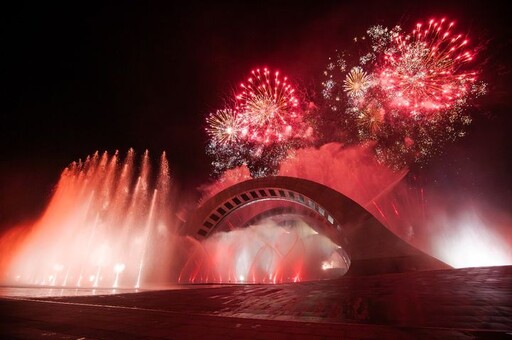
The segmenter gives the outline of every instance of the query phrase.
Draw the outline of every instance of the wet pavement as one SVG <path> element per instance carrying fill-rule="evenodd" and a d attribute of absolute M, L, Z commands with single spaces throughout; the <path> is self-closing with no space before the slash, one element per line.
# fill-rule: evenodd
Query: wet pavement
<path fill-rule="evenodd" d="M 281 339 L 294 338 L 393 339 L 512 338 L 512 266 L 504 266 L 353 277 L 347 277 L 332 281 L 308 282 L 298 284 L 260 285 L 187 286 L 188 289 L 179 289 L 90 296 L 10 297 L 0 298 L 0 334 L 2 338 L 23 339 L 45 338 L 66 339 L 99 339 L 162 338 L 172 339 L 195 338 L 238 338 Z"/>

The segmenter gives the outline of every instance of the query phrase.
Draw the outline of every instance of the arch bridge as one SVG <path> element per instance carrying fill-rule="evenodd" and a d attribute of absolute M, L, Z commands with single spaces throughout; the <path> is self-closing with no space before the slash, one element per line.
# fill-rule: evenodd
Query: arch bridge
<path fill-rule="evenodd" d="M 246 227 L 270 216 L 285 218 L 289 214 L 299 215 L 318 232 L 328 237 L 342 248 L 350 266 L 347 275 L 363 275 L 420 270 L 445 269 L 450 266 L 412 246 L 390 231 L 360 205 L 344 195 L 324 185 L 308 180 L 292 177 L 276 176 L 248 180 L 232 186 L 215 195 L 199 206 L 192 217 L 186 223 L 186 230 L 194 230 L 194 237 L 199 240 L 207 238 L 216 232 Z"/>

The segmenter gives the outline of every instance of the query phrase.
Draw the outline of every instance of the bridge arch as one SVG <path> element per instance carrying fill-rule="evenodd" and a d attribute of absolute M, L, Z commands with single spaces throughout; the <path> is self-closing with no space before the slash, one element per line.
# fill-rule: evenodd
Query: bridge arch
<path fill-rule="evenodd" d="M 299 215 L 309 221 L 315 231 L 326 236 L 343 249 L 342 253 L 350 266 L 348 275 L 362 275 L 419 270 L 449 268 L 449 266 L 412 246 L 387 229 L 375 217 L 354 201 L 342 194 L 324 185 L 308 180 L 292 177 L 276 176 L 249 180 L 234 185 L 218 193 L 200 205 L 193 215 L 186 223 L 186 230 L 193 231 L 194 237 L 200 241 L 219 231 L 227 231 L 248 226 L 268 216 L 277 216 L 291 213 Z"/>

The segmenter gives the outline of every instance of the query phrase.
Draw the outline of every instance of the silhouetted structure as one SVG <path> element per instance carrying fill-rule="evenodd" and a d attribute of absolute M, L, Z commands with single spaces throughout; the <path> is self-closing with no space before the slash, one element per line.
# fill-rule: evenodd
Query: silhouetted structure
<path fill-rule="evenodd" d="M 266 217 L 287 213 L 293 213 L 302 216 L 316 231 L 325 235 L 344 249 L 351 263 L 348 275 L 364 275 L 422 270 L 447 269 L 451 267 L 408 244 L 389 230 L 359 204 L 333 189 L 312 181 L 292 177 L 277 176 L 253 179 L 232 186 L 215 195 L 200 205 L 186 225 L 187 230 L 197 230 L 194 235 L 198 239 L 203 239 L 218 231 L 225 231 L 250 225 Z"/>

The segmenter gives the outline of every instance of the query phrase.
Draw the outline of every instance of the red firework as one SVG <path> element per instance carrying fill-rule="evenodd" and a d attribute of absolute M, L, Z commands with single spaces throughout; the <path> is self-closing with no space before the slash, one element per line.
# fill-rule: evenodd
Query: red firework
<path fill-rule="evenodd" d="M 438 21 L 431 19 L 427 26 L 419 22 L 409 36 L 398 35 L 393 39 L 391 48 L 386 49 L 382 63 L 377 73 L 380 84 L 390 99 L 392 107 L 402 109 L 409 113 L 414 114 L 429 112 L 436 112 L 448 110 L 463 102 L 470 92 L 472 84 L 476 82 L 476 72 L 466 70 L 466 66 L 474 57 L 474 53 L 466 49 L 469 40 L 460 34 L 455 34 L 451 32 L 454 22 L 447 24 L 445 19 Z"/>
<path fill-rule="evenodd" d="M 241 125 L 246 133 L 246 138 L 253 142 L 265 144 L 271 144 L 285 141 L 297 136 L 301 120 L 299 106 L 299 101 L 295 95 L 295 89 L 287 81 L 287 77 L 280 78 L 279 71 L 272 73 L 266 68 L 258 69 L 251 71 L 251 75 L 246 82 L 240 85 L 242 89 L 241 93 L 236 96 L 237 104 L 236 110 L 239 114 Z"/>

